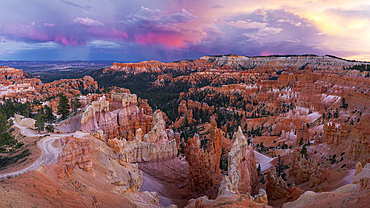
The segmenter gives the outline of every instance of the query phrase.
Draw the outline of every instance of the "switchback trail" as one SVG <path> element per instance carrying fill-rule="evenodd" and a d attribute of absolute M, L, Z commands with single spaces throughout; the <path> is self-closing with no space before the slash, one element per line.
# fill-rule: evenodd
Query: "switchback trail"
<path fill-rule="evenodd" d="M 63 148 L 60 143 L 59 139 L 69 136 L 74 136 L 74 137 L 83 139 L 83 137 L 90 134 L 77 131 L 77 132 L 70 134 L 52 134 L 38 141 L 37 145 L 41 152 L 41 156 L 32 164 L 18 171 L 13 172 L 4 174 L 0 174 L 0 179 L 2 180 L 7 178 L 17 176 L 35 169 L 43 165 L 47 165 L 55 163 L 58 161 L 58 157 L 61 152 Z M 22 134 L 29 137 L 42 136 L 42 135 L 35 133 L 35 131 L 19 125 L 18 123 L 14 121 L 15 126 L 21 129 Z M 53 141 L 58 140 L 55 142 Z"/>

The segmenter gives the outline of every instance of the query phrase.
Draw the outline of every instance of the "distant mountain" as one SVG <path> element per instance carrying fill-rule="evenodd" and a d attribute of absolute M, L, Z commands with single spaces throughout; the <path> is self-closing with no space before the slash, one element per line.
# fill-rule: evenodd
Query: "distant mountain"
<path fill-rule="evenodd" d="M 34 76 L 38 76 L 43 82 L 49 82 L 60 79 L 70 79 L 83 77 L 93 71 L 107 67 L 112 65 L 114 61 L 0 61 L 0 66 L 8 66 L 13 67 L 19 69 L 23 69 L 23 72 L 30 74 Z"/>

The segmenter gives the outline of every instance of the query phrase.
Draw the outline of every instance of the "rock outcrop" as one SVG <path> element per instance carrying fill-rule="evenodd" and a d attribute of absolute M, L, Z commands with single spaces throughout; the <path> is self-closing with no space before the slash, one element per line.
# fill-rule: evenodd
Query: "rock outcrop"
<path fill-rule="evenodd" d="M 69 137 L 61 139 L 61 145 L 64 146 L 62 151 L 60 155 L 59 156 L 59 161 L 65 164 L 66 168 L 64 173 L 62 173 L 59 177 L 71 176 L 72 175 L 72 171 L 74 167 L 77 167 L 85 171 L 91 171 L 92 169 L 92 164 L 90 152 L 90 141 L 88 140 L 83 139 L 79 139 L 72 137 Z"/>
<path fill-rule="evenodd" d="M 112 139 L 115 141 L 112 145 L 117 155 L 113 157 L 118 159 L 124 163 L 135 163 L 142 162 L 157 161 L 168 160 L 173 158 L 177 156 L 178 152 L 177 146 L 175 140 L 170 141 L 169 140 L 167 144 L 163 143 L 158 147 L 158 145 L 154 143 L 143 142 L 139 140 L 128 141 L 122 140 Z M 118 151 L 115 150 L 118 149 Z"/>
<path fill-rule="evenodd" d="M 133 141 L 119 140 L 116 138 L 108 140 L 108 145 L 113 148 L 116 154 L 115 158 L 119 159 L 123 163 L 133 163 L 142 162 L 159 161 L 168 160 L 172 159 L 177 156 L 178 152 L 177 144 L 175 139 L 170 141 L 168 139 L 165 129 L 165 124 L 162 116 L 161 111 L 156 111 L 153 116 L 154 118 L 154 126 L 152 130 L 147 134 L 142 137 L 143 131 L 139 128 L 136 132 L 136 136 Z"/>
<path fill-rule="evenodd" d="M 112 101 L 110 105 L 113 109 L 112 110 L 118 109 L 115 111 L 118 115 L 119 136 L 124 138 L 129 141 L 134 140 L 136 132 L 136 130 L 140 128 L 143 132 L 143 134 L 147 134 L 152 128 L 153 116 L 152 118 L 151 112 L 152 112 L 149 106 L 142 100 L 140 101 L 140 105 L 145 107 L 139 108 L 138 105 L 137 96 L 134 94 L 122 93 L 117 94 L 112 94 Z"/>
<path fill-rule="evenodd" d="M 367 163 L 370 158 L 370 146 L 369 141 L 370 135 L 370 131 L 365 129 L 360 130 L 356 130 L 352 132 L 351 133 L 350 138 L 354 138 L 354 141 L 350 143 L 349 148 L 349 157 L 355 161 L 358 161 L 364 164 Z"/>
<path fill-rule="evenodd" d="M 137 96 L 135 94 L 123 93 L 114 93 L 110 95 L 111 99 L 102 97 L 98 101 L 94 101 L 79 112 L 73 117 L 66 120 L 57 126 L 57 129 L 66 132 L 73 132 L 77 130 L 82 130 L 91 134 L 103 141 L 117 137 L 130 141 L 134 140 L 138 129 L 141 129 L 143 134 L 147 134 L 152 128 L 153 117 L 144 113 L 144 111 L 138 108 Z M 99 130 L 103 132 L 102 136 Z M 149 109 L 145 110 L 149 113 Z"/>
<path fill-rule="evenodd" d="M 210 135 L 209 139 L 207 143 L 207 148 L 205 151 L 202 147 L 201 149 L 199 137 L 200 136 L 196 135 L 192 138 L 188 138 L 185 153 L 186 160 L 189 164 L 189 179 L 192 192 L 193 191 L 200 194 L 205 192 L 214 185 L 215 185 L 213 179 L 221 174 L 220 165 L 220 161 L 222 150 L 222 131 L 217 128 L 217 123 L 213 120 L 211 123 L 210 131 Z"/>
<path fill-rule="evenodd" d="M 253 148 L 249 146 L 247 140 L 243 134 L 241 128 L 239 127 L 237 132 L 233 136 L 234 143 L 232 148 L 228 154 L 228 175 L 224 177 L 221 183 L 218 196 L 229 196 L 237 194 L 256 193 L 256 187 L 258 184 L 257 168 Z"/>
<path fill-rule="evenodd" d="M 213 179 L 212 181 L 213 173 L 212 162 L 209 153 L 200 147 L 200 143 L 199 136 L 195 135 L 194 137 L 188 139 L 185 151 L 186 162 L 187 161 L 189 165 L 189 178 L 191 190 L 197 193 L 205 193 L 207 189 L 213 186 Z"/>
<path fill-rule="evenodd" d="M 211 166 L 212 164 L 211 170 L 212 168 L 213 173 L 220 174 L 220 162 L 222 151 L 222 130 L 221 130 L 217 128 L 217 124 L 215 120 L 212 120 L 210 130 L 209 128 L 210 136 L 207 145 L 208 146 L 207 149 L 209 151 L 210 159 L 212 162 Z"/>
<path fill-rule="evenodd" d="M 157 110 L 153 115 L 153 127 L 151 131 L 144 135 L 143 140 L 144 142 L 153 143 L 157 144 L 159 146 L 162 144 L 166 143 L 168 141 L 168 137 L 165 130 L 165 122 L 163 118 L 162 112 L 159 110 Z"/>
<path fill-rule="evenodd" d="M 273 167 L 267 174 L 267 181 L 266 190 L 268 197 L 270 200 L 274 200 L 284 198 L 289 196 L 290 192 L 288 191 L 288 187 L 286 183 L 281 177 L 277 177 L 276 172 L 276 171 Z"/>
<path fill-rule="evenodd" d="M 362 171 L 363 167 L 361 163 L 362 162 L 358 162 L 356 165 L 355 170 L 355 174 L 353 175 L 356 175 Z"/>
<path fill-rule="evenodd" d="M 91 133 L 92 132 L 99 129 L 103 130 L 104 134 L 109 138 L 113 138 L 117 136 L 118 135 L 118 131 L 117 116 L 113 113 L 109 111 L 109 101 L 102 100 L 100 101 L 96 101 L 92 102 L 92 104 L 88 106 L 84 112 L 83 112 L 81 120 L 81 130 Z"/>
<path fill-rule="evenodd" d="M 342 141 L 346 140 L 349 134 L 349 132 L 348 127 L 342 125 L 338 128 L 335 127 L 337 126 L 333 123 L 328 123 L 330 124 L 325 123 L 323 128 L 324 132 L 324 138 L 327 144 L 332 144 L 337 145 L 341 143 L 342 143 Z"/>
<path fill-rule="evenodd" d="M 296 177 L 295 184 L 300 184 L 309 181 L 309 187 L 313 187 L 320 184 L 322 181 L 322 177 L 321 179 L 320 174 L 323 174 L 324 172 L 323 168 L 319 166 L 316 160 L 312 160 L 304 158 L 302 155 L 298 155 L 298 153 L 294 151 L 293 156 L 293 163 L 292 168 L 289 174 L 293 176 L 295 175 Z"/>
<path fill-rule="evenodd" d="M 106 142 L 106 138 L 105 138 L 103 130 L 99 129 L 92 131 L 90 134 L 95 137 L 95 138 L 100 140 L 104 142 Z"/>
<path fill-rule="evenodd" d="M 17 115 L 16 113 L 15 117 L 15 121 L 21 125 L 21 126 L 33 129 L 36 129 L 35 122 L 36 124 L 36 120 L 31 118 L 25 118 L 25 117 L 21 115 Z"/>
<path fill-rule="evenodd" d="M 12 67 L 2 66 L 0 66 L 0 82 L 2 83 L 6 81 L 7 80 L 16 80 L 23 79 L 25 75 L 21 69 L 16 69 Z"/>

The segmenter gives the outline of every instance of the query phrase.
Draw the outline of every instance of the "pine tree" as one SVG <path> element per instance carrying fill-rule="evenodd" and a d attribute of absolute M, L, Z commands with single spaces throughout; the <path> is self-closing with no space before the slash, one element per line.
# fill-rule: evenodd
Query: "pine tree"
<path fill-rule="evenodd" d="M 348 105 L 345 101 L 345 99 L 346 98 L 342 97 L 342 103 L 340 107 L 346 109 L 347 109 Z"/>
<path fill-rule="evenodd" d="M 303 145 L 303 138 L 301 137 L 299 144 L 299 146 Z"/>
<path fill-rule="evenodd" d="M 69 109 L 70 107 L 68 99 L 62 92 L 61 94 L 57 95 L 59 96 L 58 113 L 62 115 L 62 118 L 63 120 L 66 119 L 69 113 Z"/>
<path fill-rule="evenodd" d="M 45 121 L 47 118 L 48 117 L 44 114 L 42 113 L 38 115 L 36 119 L 35 125 L 38 131 L 38 133 L 39 133 L 44 130 L 45 125 Z"/>
<path fill-rule="evenodd" d="M 259 165 L 258 163 L 257 171 L 258 175 L 260 175 L 261 169 L 260 163 Z"/>
<path fill-rule="evenodd" d="M 78 111 L 76 110 L 82 106 L 82 105 L 79 98 L 76 96 L 75 95 L 71 102 L 72 111 L 74 112 Z"/>
<path fill-rule="evenodd" d="M 53 121 L 55 118 L 54 114 L 53 116 L 52 108 L 51 108 L 47 106 L 45 106 L 45 113 L 47 118 L 45 118 L 49 121 Z"/>
<path fill-rule="evenodd" d="M 2 113 L 0 111 L 0 153 L 3 152 L 11 151 L 15 148 L 16 149 L 22 146 L 23 144 L 24 143 L 19 143 L 9 132 L 10 125 L 9 127 L 8 122 L 6 116 Z"/>
<path fill-rule="evenodd" d="M 306 157 L 307 157 L 308 153 L 307 155 L 307 150 L 306 145 L 303 145 L 302 150 L 299 152 Z"/>
<path fill-rule="evenodd" d="M 247 133 L 248 129 L 248 124 L 246 122 L 244 126 L 244 131 L 246 131 Z"/>

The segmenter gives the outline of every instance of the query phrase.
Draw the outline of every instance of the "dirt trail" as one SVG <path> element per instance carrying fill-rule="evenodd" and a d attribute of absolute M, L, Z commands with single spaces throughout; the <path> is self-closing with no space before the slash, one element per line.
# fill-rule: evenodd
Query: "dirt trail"
<path fill-rule="evenodd" d="M 18 171 L 13 172 L 4 174 L 0 174 L 0 180 L 5 179 L 8 177 L 12 177 L 28 172 L 37 168 L 43 165 L 47 165 L 55 163 L 58 161 L 58 157 L 61 152 L 63 148 L 60 143 L 59 139 L 69 136 L 74 136 L 74 137 L 83 139 L 84 135 L 85 136 L 90 134 L 82 132 L 77 131 L 77 132 L 69 134 L 53 134 L 53 133 L 37 142 L 37 146 L 42 151 L 41 156 L 33 164 Z M 37 132 L 31 129 L 21 126 L 16 122 L 14 120 L 14 125 L 21 129 L 23 135 L 30 137 L 39 137 L 43 134 L 37 134 Z M 53 141 L 58 140 L 55 142 Z"/>

